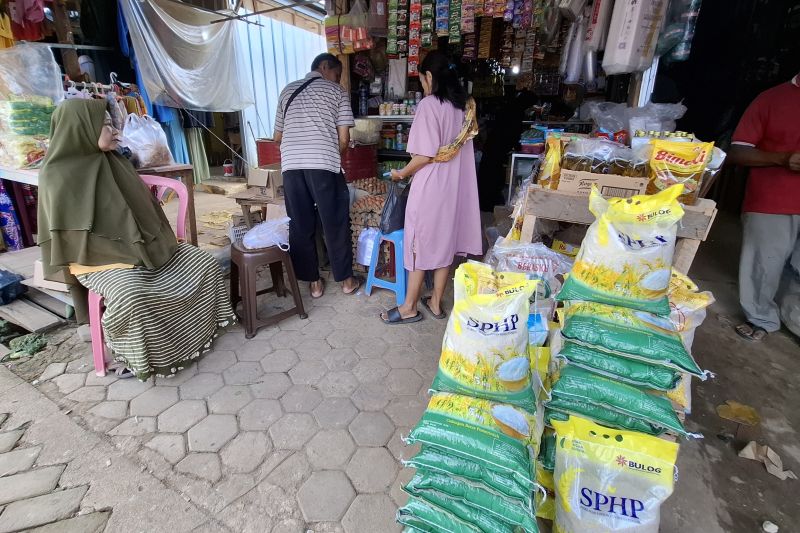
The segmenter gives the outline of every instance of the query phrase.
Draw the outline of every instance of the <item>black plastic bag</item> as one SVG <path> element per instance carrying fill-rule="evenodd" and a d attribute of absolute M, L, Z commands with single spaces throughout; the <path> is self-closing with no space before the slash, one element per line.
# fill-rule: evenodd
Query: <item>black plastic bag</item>
<path fill-rule="evenodd" d="M 389 187 L 386 201 L 381 212 L 380 228 L 381 234 L 388 234 L 404 228 L 405 213 L 410 183 L 392 182 Z"/>
<path fill-rule="evenodd" d="M 5 305 L 10 303 L 26 291 L 27 287 L 21 284 L 23 277 L 14 273 L 3 270 L 0 270 L 0 305 Z"/>

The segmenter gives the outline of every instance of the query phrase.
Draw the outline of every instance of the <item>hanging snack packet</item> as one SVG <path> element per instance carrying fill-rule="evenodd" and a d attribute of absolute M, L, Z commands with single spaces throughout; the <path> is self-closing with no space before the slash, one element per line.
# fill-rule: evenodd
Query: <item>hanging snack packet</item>
<path fill-rule="evenodd" d="M 429 500 L 432 492 L 445 494 L 453 499 L 474 509 L 479 512 L 507 525 L 516 531 L 529 533 L 538 531 L 532 507 L 526 508 L 521 507 L 518 502 L 503 498 L 500 494 L 464 480 L 449 476 L 421 470 L 416 472 L 414 476 L 402 489 L 409 494 L 425 500 Z"/>
<path fill-rule="evenodd" d="M 548 409 L 570 415 L 582 416 L 607 426 L 658 435 L 668 431 L 676 435 L 685 436 L 695 436 L 687 433 L 667 399 L 650 395 L 638 388 L 618 382 L 573 366 L 567 365 L 562 371 L 552 390 L 552 399 L 545 403 Z"/>
<path fill-rule="evenodd" d="M 528 353 L 528 331 L 529 299 L 536 286 L 536 282 L 527 280 L 523 273 L 497 273 L 489 265 L 470 261 L 458 267 L 455 277 L 454 304 L 444 337 L 438 372 L 431 386 L 433 390 L 457 393 L 512 404 L 534 412 L 536 399 L 531 383 L 531 368 Z"/>
<path fill-rule="evenodd" d="M 473 461 L 485 468 L 511 476 L 519 483 L 525 486 L 533 486 L 533 459 L 538 453 L 538 445 L 543 427 L 542 419 L 510 405 L 449 393 L 434 393 L 422 418 L 404 441 L 408 444 L 418 443 L 442 450 L 446 453 Z"/>
<path fill-rule="evenodd" d="M 414 530 L 429 533 L 515 533 L 511 527 L 489 516 L 442 493 L 436 492 L 428 492 L 425 499 L 417 497 L 410 497 L 407 504 L 398 510 L 397 520 L 400 524 L 410 527 Z"/>
<path fill-rule="evenodd" d="M 714 143 L 679 142 L 663 140 L 651 140 L 652 150 L 650 161 L 650 180 L 647 191 L 651 195 L 678 184 L 684 185 L 684 191 L 679 198 L 680 202 L 689 205 L 693 205 L 699 192 L 704 172 L 713 155 Z"/>
<path fill-rule="evenodd" d="M 677 224 L 685 212 L 676 200 L 683 186 L 678 185 L 652 196 L 641 195 L 626 199 L 616 198 L 605 200 L 594 186 L 590 195 L 590 209 L 597 218 L 589 228 L 572 270 L 557 299 L 592 301 L 636 309 L 668 317 L 670 311 L 667 294 L 677 233 Z"/>
<path fill-rule="evenodd" d="M 411 459 L 402 461 L 404 467 L 413 468 L 463 478 L 475 483 L 480 483 L 499 493 L 504 497 L 518 501 L 520 505 L 526 508 L 531 507 L 531 494 L 534 487 L 527 485 L 522 485 L 510 475 L 499 473 L 481 466 L 473 461 L 449 454 L 439 449 L 423 446 L 420 452 Z"/>
<path fill-rule="evenodd" d="M 633 533 L 659 533 L 660 506 L 672 493 L 675 480 L 675 466 L 679 444 L 654 437 L 626 431 L 608 429 L 577 417 L 570 417 L 569 422 L 555 422 L 558 442 L 554 477 L 556 488 L 556 513 L 553 533 L 609 533 L 623 531 Z"/>
<path fill-rule="evenodd" d="M 706 380 L 707 373 L 701 370 L 688 352 L 670 320 L 647 312 L 592 302 L 572 302 L 567 305 L 563 314 L 564 320 L 562 336 L 574 342 L 597 350 L 659 366 L 676 371 L 686 371 Z"/>

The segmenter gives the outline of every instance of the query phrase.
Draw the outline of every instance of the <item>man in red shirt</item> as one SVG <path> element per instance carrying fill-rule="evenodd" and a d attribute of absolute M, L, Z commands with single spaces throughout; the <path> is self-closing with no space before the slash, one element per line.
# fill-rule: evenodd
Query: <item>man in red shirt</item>
<path fill-rule="evenodd" d="M 743 208 L 743 242 L 739 273 L 740 303 L 747 321 L 736 328 L 738 334 L 750 340 L 760 341 L 769 333 L 780 329 L 781 321 L 795 334 L 800 335 L 800 74 L 790 82 L 783 83 L 760 94 L 746 110 L 734 134 L 728 159 L 735 164 L 751 167 Z"/>

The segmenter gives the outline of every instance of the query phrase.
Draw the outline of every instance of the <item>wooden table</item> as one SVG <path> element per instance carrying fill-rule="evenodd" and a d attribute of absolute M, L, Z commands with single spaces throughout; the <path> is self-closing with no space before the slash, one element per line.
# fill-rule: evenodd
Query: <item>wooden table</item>
<path fill-rule="evenodd" d="M 248 229 L 253 227 L 255 224 L 252 218 L 251 208 L 256 207 L 265 212 L 270 205 L 275 206 L 284 206 L 284 197 L 274 198 L 268 197 L 261 194 L 259 188 L 250 188 L 232 196 L 241 207 L 243 216 Z M 266 215 L 261 218 L 267 219 Z"/>

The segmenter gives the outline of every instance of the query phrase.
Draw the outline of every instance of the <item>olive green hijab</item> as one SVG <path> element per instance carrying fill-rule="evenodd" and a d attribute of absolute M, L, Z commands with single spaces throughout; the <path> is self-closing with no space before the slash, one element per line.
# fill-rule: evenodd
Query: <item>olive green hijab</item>
<path fill-rule="evenodd" d="M 89 266 L 99 266 L 121 263 L 152 269 L 159 268 L 169 260 L 177 249 L 177 240 L 160 206 L 128 160 L 115 152 L 102 152 L 97 144 L 104 122 L 107 106 L 104 100 L 64 100 L 52 116 L 49 148 L 39 173 L 38 238 L 46 278 L 74 263 Z"/>

